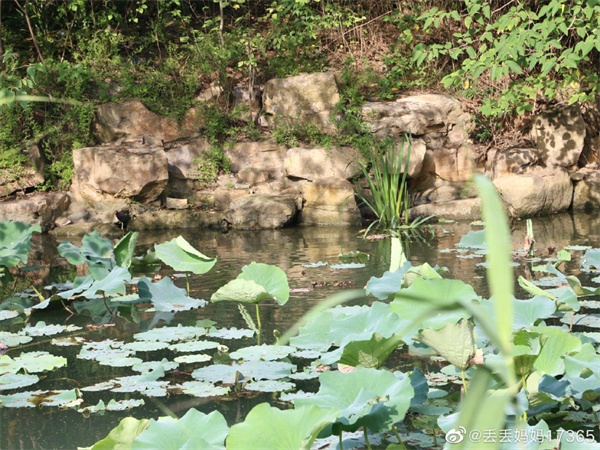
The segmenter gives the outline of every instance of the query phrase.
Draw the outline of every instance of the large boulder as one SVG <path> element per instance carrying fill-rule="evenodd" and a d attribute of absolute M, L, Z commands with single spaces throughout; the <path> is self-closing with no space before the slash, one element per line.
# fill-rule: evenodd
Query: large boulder
<path fill-rule="evenodd" d="M 575 185 L 573 200 L 573 210 L 596 210 L 600 209 L 600 172 L 596 170 L 597 171 L 589 171 L 582 173 Z"/>
<path fill-rule="evenodd" d="M 180 139 L 164 143 L 164 148 L 167 156 L 169 180 L 168 185 L 165 190 L 166 195 L 178 198 L 189 198 L 196 187 L 198 174 L 197 172 L 202 155 L 211 148 L 207 140 L 199 136 L 192 136 L 194 137 Z"/>
<path fill-rule="evenodd" d="M 271 178 L 278 179 L 284 177 L 284 161 L 287 150 L 286 146 L 276 143 L 274 139 L 264 141 L 246 141 L 238 142 L 229 147 L 225 147 L 225 154 L 229 159 L 231 163 L 231 171 L 236 173 L 245 168 L 254 168 L 268 171 Z"/>
<path fill-rule="evenodd" d="M 152 136 L 164 140 L 173 140 L 180 136 L 180 130 L 177 122 L 173 119 L 160 116 L 148 110 L 140 100 L 135 99 L 126 101 L 106 103 L 98 106 L 96 113 L 96 132 L 99 139 L 103 142 L 111 142 L 121 138 L 137 136 Z"/>
<path fill-rule="evenodd" d="M 358 150 L 346 147 L 332 147 L 328 149 L 322 147 L 310 148 L 302 148 L 298 147 L 289 149 L 286 154 L 284 161 L 284 166 L 285 172 L 288 177 L 300 178 L 312 181 L 324 177 L 336 177 L 350 179 L 360 175 L 361 171 L 358 161 L 359 154 Z"/>
<path fill-rule="evenodd" d="M 339 93 L 335 77 L 332 73 L 324 73 L 304 74 L 282 79 L 271 79 L 266 83 L 263 94 L 263 110 L 275 120 L 297 125 L 312 124 L 318 127 L 321 131 L 331 133 L 336 132 L 336 127 L 332 117 L 335 113 L 335 108 L 340 99 Z"/>
<path fill-rule="evenodd" d="M 353 185 L 347 180 L 343 178 L 329 177 L 315 180 L 314 182 L 304 184 L 301 189 L 304 202 L 300 218 L 301 225 L 336 226 L 361 225 L 361 216 L 356 204 Z"/>
<path fill-rule="evenodd" d="M 52 192 L 50 193 L 39 193 L 11 200 L 0 202 L 0 220 L 16 220 L 30 224 L 39 224 L 44 233 L 54 227 L 55 220 L 68 209 L 71 200 L 67 194 L 58 192 Z"/>
<path fill-rule="evenodd" d="M 24 191 L 25 189 L 34 187 L 41 184 L 45 181 L 43 174 L 44 168 L 44 160 L 42 152 L 37 144 L 29 144 L 26 149 L 28 163 L 18 169 L 4 169 L 0 170 L 0 197 L 7 196 L 18 191 Z"/>
<path fill-rule="evenodd" d="M 560 167 L 571 169 L 575 167 L 583 150 L 586 133 L 586 126 L 578 105 L 571 106 L 540 114 L 533 118 L 531 136 L 544 162 L 547 167 Z"/>
<path fill-rule="evenodd" d="M 473 220 L 481 218 L 481 202 L 480 198 L 469 198 L 449 201 L 437 204 L 435 203 L 428 203 L 413 207 L 409 211 L 409 216 L 411 220 L 421 217 L 425 217 L 432 216 L 445 219 L 462 220 Z"/>
<path fill-rule="evenodd" d="M 289 196 L 262 195 L 254 194 L 241 197 L 234 200 L 224 215 L 225 220 L 235 229 L 271 229 L 282 228 L 295 222 L 298 213 L 296 200 Z"/>
<path fill-rule="evenodd" d="M 167 186 L 168 178 L 168 162 L 166 154 L 162 147 L 154 146 L 145 146 L 135 142 L 124 142 L 120 145 L 112 144 L 78 149 L 73 152 L 73 181 L 71 189 L 74 197 L 77 201 L 90 202 L 100 202 L 117 199 L 129 199 L 143 203 L 149 203 L 157 200 Z"/>
<path fill-rule="evenodd" d="M 573 185 L 567 171 L 559 168 L 551 169 L 536 168 L 524 174 L 503 176 L 496 178 L 493 182 L 500 194 L 510 214 L 514 217 L 521 218 L 544 214 L 550 214 L 567 210 L 571 204 L 573 196 Z"/>
<path fill-rule="evenodd" d="M 431 168 L 435 174 L 435 178 L 452 182 L 465 182 L 471 179 L 475 171 L 475 162 L 476 156 L 471 144 L 465 143 L 456 148 L 450 147 L 445 147 L 433 150 L 428 150 L 425 159 L 430 158 L 431 161 L 428 165 L 426 161 L 422 164 Z"/>
<path fill-rule="evenodd" d="M 523 173 L 539 163 L 541 159 L 539 152 L 535 149 L 531 148 L 526 148 L 515 147 L 495 152 L 493 155 L 490 169 L 494 178 L 502 176 Z"/>

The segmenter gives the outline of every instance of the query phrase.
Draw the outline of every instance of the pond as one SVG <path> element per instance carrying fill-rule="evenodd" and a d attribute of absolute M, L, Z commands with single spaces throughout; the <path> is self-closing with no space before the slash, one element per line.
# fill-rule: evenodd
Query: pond
<path fill-rule="evenodd" d="M 290 299 L 283 307 L 270 300 L 261 303 L 262 343 L 271 344 L 310 309 L 332 295 L 350 289 L 362 289 L 372 276 L 380 277 L 390 266 L 390 239 L 366 240 L 357 229 L 339 228 L 296 228 L 283 230 L 221 233 L 213 231 L 172 231 L 140 234 L 135 253 L 140 256 L 155 243 L 162 243 L 180 235 L 207 256 L 218 258 L 214 268 L 206 274 L 189 276 L 190 297 L 208 300 L 220 287 L 237 277 L 243 267 L 255 261 L 278 266 L 287 274 L 290 288 Z M 0 448 L 72 448 L 91 445 L 101 439 L 125 417 L 154 418 L 172 413 L 180 418 L 190 407 L 206 413 L 217 410 L 222 413 L 230 426 L 243 420 L 256 404 L 268 402 L 282 409 L 291 407 L 290 403 L 280 400 L 278 393 L 232 389 L 227 393 L 215 391 L 215 395 L 199 397 L 172 390 L 153 395 L 105 390 L 80 390 L 83 401 L 75 406 L 64 403 L 59 407 L 23 403 L 22 407 L 4 407 L 0 409 L 1 436 Z M 79 326 L 79 330 L 52 335 L 42 332 L 30 342 L 11 347 L 6 354 L 14 359 L 24 352 L 42 351 L 66 358 L 67 364 L 54 370 L 38 373 L 40 380 L 32 386 L 1 390 L 1 394 L 10 395 L 22 392 L 81 389 L 114 379 L 137 374 L 125 363 L 119 367 L 99 363 L 99 359 L 81 359 L 82 343 L 110 339 L 116 342 L 128 343 L 134 341 L 134 335 L 167 326 L 191 327 L 213 321 L 217 329 L 248 330 L 249 325 L 234 302 L 218 302 L 188 311 L 151 313 L 137 307 L 124 308 L 116 318 L 107 317 L 101 312 L 85 310 L 80 314 L 71 314 L 63 308 L 32 313 L 28 326 L 34 326 L 38 323 Z M 560 269 L 565 273 L 579 276 L 584 286 L 594 286 L 591 273 L 580 272 L 580 257 L 585 252 L 583 246 L 600 247 L 600 219 L 597 214 L 563 214 L 533 220 L 536 254 L 540 259 L 533 262 L 521 256 L 516 258 L 515 275 L 538 280 L 547 276 L 531 269 L 535 265 L 554 261 L 558 251 L 567 246 L 580 245 L 571 249 L 572 259 Z M 405 252 L 413 266 L 424 264 L 448 268 L 449 274 L 443 275 L 469 283 L 481 297 L 489 297 L 483 254 L 471 251 L 458 251 L 456 246 L 468 231 L 481 230 L 481 225 L 464 222 L 438 224 L 405 242 Z M 221 362 L 228 363 L 228 353 L 256 344 L 256 337 L 231 339 L 230 332 L 214 333 L 212 338 L 219 346 L 200 351 L 213 359 L 209 362 L 193 361 L 183 358 L 177 368 L 168 370 L 163 380 L 173 385 L 187 381 L 194 370 Z M 36 281 L 66 281 L 84 273 L 65 262 L 56 252 L 57 243 L 49 236 L 34 236 L 29 265 L 45 266 Z M 404 346 L 402 351 L 396 351 L 384 366 L 390 370 L 411 371 L 415 366 L 425 373 L 438 371 L 445 364 L 409 354 Z M 163 347 L 135 352 L 134 357 L 144 361 L 172 360 L 184 354 Z M 142 405 L 123 411 L 93 411 L 89 408 L 103 401 L 106 406 L 111 399 L 143 401 Z M 525 220 L 512 224 L 513 251 L 522 248 L 527 234 Z M 155 278 L 171 276 L 178 287 L 186 288 L 186 278 L 162 266 Z M 318 382 L 313 378 L 295 380 L 296 389 L 310 392 L 318 390 Z M 18 333 L 23 325 L 0 320 L 0 331 Z M 591 301 L 581 312 L 597 318 L 598 302 Z M 81 339 L 74 345 L 52 339 L 66 336 Z M 516 298 L 531 298 L 515 281 Z M 293 364 L 310 366 L 310 362 L 299 357 L 289 356 Z M 372 304 L 373 296 L 354 301 L 351 305 Z M 574 327 L 579 331 L 597 332 L 596 324 L 590 321 L 591 327 Z M 436 445 L 424 438 L 417 441 L 424 447 Z M 247 307 L 248 314 L 255 320 L 254 307 Z M 354 258 L 339 257 L 352 253 Z M 449 389 L 457 392 L 458 385 Z"/>

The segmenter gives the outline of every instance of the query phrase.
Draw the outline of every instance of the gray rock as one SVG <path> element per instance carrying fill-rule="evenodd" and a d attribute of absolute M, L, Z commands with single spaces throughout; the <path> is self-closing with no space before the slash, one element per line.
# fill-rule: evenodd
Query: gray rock
<path fill-rule="evenodd" d="M 358 162 L 359 154 L 358 150 L 347 147 L 332 147 L 328 149 L 322 147 L 310 148 L 302 148 L 298 147 L 289 149 L 285 155 L 284 164 L 285 173 L 288 177 L 292 177 L 310 180 L 314 180 L 325 177 L 336 177 L 349 179 L 359 176 L 361 172 Z"/>
<path fill-rule="evenodd" d="M 12 200 L 0 202 L 0 220 L 16 220 L 30 224 L 39 224 L 43 231 L 46 232 L 54 227 L 54 223 L 67 209 L 70 203 L 70 199 L 68 195 L 60 192 L 49 192 L 29 195 Z"/>
<path fill-rule="evenodd" d="M 593 172 L 589 172 L 579 181 L 575 184 L 573 200 L 573 210 L 589 210 L 600 209 L 600 172 L 597 170 Z"/>
<path fill-rule="evenodd" d="M 272 229 L 281 228 L 294 222 L 298 213 L 295 199 L 288 196 L 282 196 L 260 195 L 254 194 L 238 198 L 232 202 L 229 209 L 225 212 L 224 217 L 231 225 L 235 229 Z"/>
<path fill-rule="evenodd" d="M 481 200 L 478 198 L 466 199 L 456 200 L 440 203 L 430 203 L 421 205 L 414 207 L 409 210 L 409 216 L 411 220 L 421 217 L 433 216 L 439 218 L 459 220 L 473 220 L 481 218 Z"/>
<path fill-rule="evenodd" d="M 168 168 L 169 176 L 177 179 L 186 180 L 195 178 L 195 168 L 196 160 L 201 157 L 202 153 L 208 150 L 211 147 L 207 140 L 198 136 L 182 139 L 165 143 L 165 147 L 168 164 Z"/>
<path fill-rule="evenodd" d="M 260 183 L 266 182 L 269 178 L 269 173 L 267 170 L 251 167 L 247 167 L 240 170 L 237 175 L 241 182 L 251 186 Z"/>
<path fill-rule="evenodd" d="M 253 167 L 268 171 L 271 178 L 278 179 L 283 178 L 284 160 L 288 148 L 283 145 L 277 144 L 274 139 L 264 141 L 248 141 L 238 142 L 225 149 L 225 153 L 231 162 L 231 171 L 236 173 L 247 167 Z"/>

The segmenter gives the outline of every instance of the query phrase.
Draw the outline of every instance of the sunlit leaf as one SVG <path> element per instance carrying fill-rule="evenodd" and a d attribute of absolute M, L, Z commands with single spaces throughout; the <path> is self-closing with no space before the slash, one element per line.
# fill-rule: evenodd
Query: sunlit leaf
<path fill-rule="evenodd" d="M 131 266 L 134 250 L 139 234 L 138 232 L 129 232 L 115 245 L 114 250 L 115 260 L 117 265 L 125 268 L 129 268 Z"/>
<path fill-rule="evenodd" d="M 289 300 L 289 287 L 287 277 L 284 271 L 276 266 L 259 263 L 252 263 L 242 268 L 242 272 L 238 277 L 238 279 L 253 281 L 264 288 L 269 294 L 278 304 L 283 305 Z"/>
<path fill-rule="evenodd" d="M 232 359 L 242 359 L 248 361 L 260 361 L 258 360 L 268 361 L 282 359 L 286 357 L 295 350 L 295 347 L 275 345 L 265 345 L 245 347 L 229 354 Z"/>
<path fill-rule="evenodd" d="M 138 420 L 132 417 L 127 417 L 122 419 L 118 426 L 113 429 L 105 438 L 99 441 L 90 448 L 90 450 L 123 450 L 131 448 L 134 440 L 147 426 L 149 420 L 145 419 Z"/>
<path fill-rule="evenodd" d="M 37 375 L 23 374 L 7 373 L 0 376 L 0 391 L 5 390 L 17 389 L 22 387 L 31 385 L 36 383 L 39 381 L 39 377 Z M 1 365 L 0 366 L 0 370 L 2 370 Z"/>
<path fill-rule="evenodd" d="M 378 333 L 374 333 L 370 340 L 354 341 L 347 344 L 338 363 L 354 367 L 359 366 L 369 368 L 379 368 L 396 348 L 404 342 L 401 335 L 395 334 L 388 338 L 385 338 Z"/>
<path fill-rule="evenodd" d="M 180 236 L 170 241 L 155 246 L 155 251 L 156 257 L 163 261 L 177 271 L 191 272 L 195 274 L 203 274 L 211 270 L 216 262 L 216 258 L 210 258 L 197 250 L 186 241 L 183 237 Z"/>
<path fill-rule="evenodd" d="M 474 356 L 476 348 L 474 332 L 472 323 L 466 319 L 459 322 L 446 324 L 443 328 L 436 330 L 428 328 L 421 331 L 420 337 L 421 341 L 434 349 L 449 362 L 458 368 L 464 370 L 470 365 L 470 361 Z"/>

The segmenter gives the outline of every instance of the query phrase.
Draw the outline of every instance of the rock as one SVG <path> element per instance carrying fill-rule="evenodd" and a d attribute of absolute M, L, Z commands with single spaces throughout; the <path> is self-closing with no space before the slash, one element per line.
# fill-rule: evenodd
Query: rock
<path fill-rule="evenodd" d="M 296 201 L 291 197 L 285 196 L 258 195 L 254 194 L 238 198 L 232 202 L 229 209 L 225 212 L 224 216 L 234 229 L 272 229 L 281 228 L 292 223 L 296 220 L 297 212 Z"/>
<path fill-rule="evenodd" d="M 220 96 L 222 95 L 223 91 L 222 87 L 214 83 L 213 83 L 205 89 L 196 96 L 195 101 L 200 102 L 204 102 L 217 101 Z"/>
<path fill-rule="evenodd" d="M 496 178 L 493 182 L 500 194 L 511 216 L 521 218 L 544 214 L 550 214 L 567 210 L 571 204 L 573 193 L 573 186 L 567 171 L 563 169 L 550 169 L 536 168 L 524 174 L 516 175 L 508 175 Z"/>
<path fill-rule="evenodd" d="M 225 186 L 220 186 L 214 190 L 214 206 L 216 210 L 223 211 L 227 211 L 230 207 L 231 203 L 235 200 L 241 197 L 248 196 L 250 193 L 248 189 L 239 189 L 229 188 Z"/>
<path fill-rule="evenodd" d="M 471 179 L 475 171 L 475 153 L 470 144 L 466 143 L 457 148 L 447 147 L 434 150 L 428 150 L 427 153 L 432 161 L 432 165 L 436 178 L 453 182 L 465 182 Z M 428 164 L 424 161 L 424 165 Z"/>
<path fill-rule="evenodd" d="M 349 181 L 344 178 L 329 177 L 315 180 L 313 183 L 307 183 L 302 186 L 301 190 L 304 200 L 300 221 L 301 225 L 337 226 L 360 225 L 362 220 L 356 204 L 353 185 Z"/>
<path fill-rule="evenodd" d="M 600 209 L 600 172 L 596 171 L 595 172 L 589 173 L 582 179 L 575 184 L 573 200 L 573 210 L 589 210 Z"/>
<path fill-rule="evenodd" d="M 159 147 L 147 147 L 134 143 L 124 143 L 120 145 L 107 144 L 103 146 L 83 148 L 74 150 L 73 155 L 74 168 L 71 190 L 75 199 L 87 203 L 109 201 L 116 199 L 131 199 L 138 202 L 147 203 L 157 200 L 164 190 L 168 181 L 168 166 L 167 157 L 163 148 Z"/>
<path fill-rule="evenodd" d="M 165 200 L 165 207 L 170 210 L 183 210 L 188 208 L 188 200 L 185 198 L 175 198 L 167 197 Z"/>
<path fill-rule="evenodd" d="M 252 167 L 247 167 L 240 170 L 237 174 L 238 178 L 244 183 L 246 183 L 251 186 L 256 184 L 266 182 L 269 178 L 269 171 L 261 169 Z"/>
<path fill-rule="evenodd" d="M 0 220 L 16 220 L 30 224 L 39 224 L 44 233 L 54 227 L 54 223 L 67 209 L 70 203 L 70 199 L 68 195 L 60 192 L 49 192 L 47 193 L 38 193 L 11 200 L 6 200 L 0 203 Z"/>
<path fill-rule="evenodd" d="M 532 167 L 538 164 L 541 160 L 540 155 L 536 149 L 528 148 L 523 148 L 513 147 L 495 153 L 492 164 L 492 172 L 494 178 L 507 175 L 524 173 Z"/>
<path fill-rule="evenodd" d="M 405 134 L 422 137 L 428 149 L 434 150 L 446 146 L 457 148 L 468 140 L 469 131 L 472 127 L 469 114 L 463 111 L 461 104 L 457 100 L 445 95 L 427 94 L 408 97 L 391 102 L 367 102 L 362 107 L 362 114 L 364 119 L 370 126 L 373 133 L 381 138 L 390 137 L 398 138 Z"/>
<path fill-rule="evenodd" d="M 45 181 L 43 174 L 45 164 L 42 152 L 37 144 L 30 144 L 26 150 L 28 162 L 21 169 L 15 170 L 10 170 L 4 169 L 0 170 L 0 197 L 4 197 L 19 191 L 34 187 L 41 184 Z"/>
<path fill-rule="evenodd" d="M 236 142 L 233 146 L 225 148 L 225 153 L 231 162 L 231 171 L 236 173 L 247 167 L 253 167 L 268 171 L 271 178 L 278 179 L 283 177 L 284 160 L 287 150 L 285 146 L 276 143 L 274 139 L 265 141 L 255 141 Z"/>
<path fill-rule="evenodd" d="M 329 72 L 324 73 L 304 74 L 282 79 L 270 79 L 265 86 L 263 96 L 263 108 L 266 113 L 272 115 L 275 120 L 284 121 L 295 125 L 312 124 L 318 127 L 322 132 L 334 133 L 337 129 L 331 115 L 335 115 L 335 108 L 340 99 L 338 88 L 334 75 Z"/>
<path fill-rule="evenodd" d="M 168 171 L 170 176 L 180 179 L 190 179 L 195 177 L 194 170 L 195 160 L 199 158 L 202 153 L 210 148 L 210 145 L 206 139 L 195 135 L 194 137 L 175 140 L 164 144 L 168 165 Z"/>
<path fill-rule="evenodd" d="M 582 152 L 586 135 L 585 123 L 578 105 L 567 107 L 540 114 L 534 117 L 531 133 L 532 139 L 544 162 L 547 167 L 560 167 L 571 169 L 575 167 Z"/>
<path fill-rule="evenodd" d="M 442 203 L 429 203 L 413 207 L 409 211 L 409 217 L 412 220 L 422 217 L 432 216 L 440 218 L 458 220 L 473 220 L 481 218 L 481 202 L 480 198 L 455 200 Z"/>
<path fill-rule="evenodd" d="M 119 138 L 148 135 L 164 140 L 173 140 L 180 136 L 180 132 L 179 127 L 174 119 L 159 116 L 146 108 L 140 100 L 135 99 L 126 101 L 106 103 L 98 106 L 96 113 L 96 122 L 95 126 L 97 135 L 101 142 L 112 142 Z"/>
<path fill-rule="evenodd" d="M 284 164 L 284 169 L 287 176 L 297 178 L 306 179 L 312 181 L 324 177 L 336 177 L 350 179 L 356 177 L 362 173 L 358 161 L 359 155 L 358 150 L 345 147 L 332 147 L 328 149 L 322 147 L 312 148 L 290 148 L 285 155 Z"/>
<path fill-rule="evenodd" d="M 427 203 L 442 203 L 462 199 L 477 197 L 477 192 L 474 186 L 470 183 L 466 183 L 450 182 L 442 180 L 436 180 L 433 185 L 433 186 L 423 191 L 416 192 L 414 201 L 416 205 Z"/>

